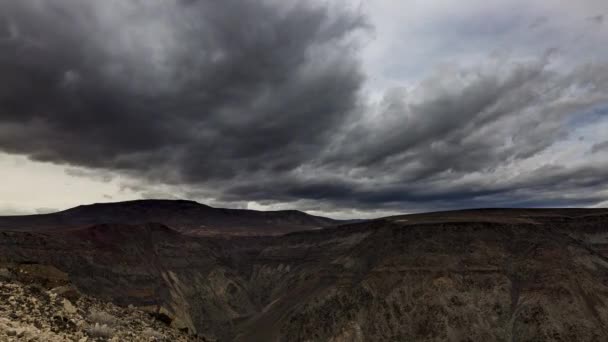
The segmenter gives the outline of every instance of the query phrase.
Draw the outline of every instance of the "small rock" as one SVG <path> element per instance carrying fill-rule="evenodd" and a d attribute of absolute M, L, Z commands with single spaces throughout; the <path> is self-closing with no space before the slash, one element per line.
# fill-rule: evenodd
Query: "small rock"
<path fill-rule="evenodd" d="M 69 314 L 75 314 L 77 311 L 76 307 L 67 299 L 64 298 L 63 301 L 63 306 L 65 311 Z"/>

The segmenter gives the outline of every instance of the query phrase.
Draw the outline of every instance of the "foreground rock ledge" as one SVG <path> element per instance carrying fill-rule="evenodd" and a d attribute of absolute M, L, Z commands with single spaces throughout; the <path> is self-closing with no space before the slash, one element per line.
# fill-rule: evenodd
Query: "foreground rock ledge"
<path fill-rule="evenodd" d="M 188 336 L 182 332 L 168 327 L 145 312 L 132 307 L 124 308 L 83 295 L 69 284 L 50 289 L 38 283 L 25 284 L 13 279 L 8 279 L 11 273 L 6 269 L 1 269 L 0 280 L 0 342 L 17 341 L 38 341 L 42 342 L 69 341 L 85 342 L 90 341 L 195 341 L 194 337 Z"/>

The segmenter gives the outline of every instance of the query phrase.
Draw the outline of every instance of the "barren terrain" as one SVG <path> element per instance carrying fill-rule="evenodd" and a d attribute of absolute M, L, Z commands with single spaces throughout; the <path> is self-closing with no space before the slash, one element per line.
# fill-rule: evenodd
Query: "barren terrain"
<path fill-rule="evenodd" d="M 8 267 L 52 266 L 65 273 L 79 291 L 122 307 L 130 305 L 143 310 L 154 311 L 170 317 L 170 326 L 211 341 L 601 341 L 608 340 L 608 209 L 485 209 L 399 216 L 329 228 L 269 236 L 191 236 L 163 224 L 99 224 L 69 230 L 0 232 L 0 263 Z"/>

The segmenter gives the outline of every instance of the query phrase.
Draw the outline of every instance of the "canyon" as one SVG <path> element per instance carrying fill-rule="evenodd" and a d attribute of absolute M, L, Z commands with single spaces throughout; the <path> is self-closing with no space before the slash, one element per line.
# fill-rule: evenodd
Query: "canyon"
<path fill-rule="evenodd" d="M 605 341 L 608 337 L 608 209 L 482 209 L 395 216 L 365 221 L 337 221 L 295 212 L 260 213 L 251 211 L 228 211 L 225 217 L 207 218 L 195 202 L 139 202 L 76 208 L 62 219 L 52 215 L 0 218 L 0 266 L 31 282 L 52 283 L 59 273 L 82 293 L 124 308 L 130 306 L 162 318 L 171 327 L 201 341 Z"/>

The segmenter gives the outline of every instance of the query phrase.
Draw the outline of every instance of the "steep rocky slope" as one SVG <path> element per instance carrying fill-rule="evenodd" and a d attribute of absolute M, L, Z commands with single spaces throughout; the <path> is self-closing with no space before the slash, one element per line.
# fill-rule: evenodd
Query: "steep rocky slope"
<path fill-rule="evenodd" d="M 196 237 L 185 235 L 163 225 L 97 225 L 81 229 L 52 232 L 0 232 L 0 263 L 14 267 L 34 267 L 52 265 L 66 274 L 80 291 L 121 306 L 130 305 L 170 317 L 172 326 L 211 341 L 550 341 L 604 341 L 608 339 L 608 210 L 502 210 L 498 209 L 400 216 L 334 228 L 277 236 L 255 237 L 232 236 Z"/>
<path fill-rule="evenodd" d="M 75 341 L 81 342 L 94 341 L 184 341 L 194 341 L 193 337 L 171 328 L 151 315 L 133 307 L 124 308 L 87 296 L 81 295 L 58 270 L 48 266 L 32 267 L 0 268 L 0 341 L 54 342 Z"/>
<path fill-rule="evenodd" d="M 199 235 L 231 234 L 236 235 L 273 235 L 296 231 L 317 229 L 342 223 L 336 220 L 307 214 L 303 212 L 293 210 L 277 211 L 262 211 L 215 208 L 191 201 L 177 200 L 137 200 L 135 201 L 86 205 L 51 214 L 0 217 L 0 230 L 23 230 L 30 231 L 71 229 L 101 224 L 134 224 L 161 223 L 181 231 Z"/>

